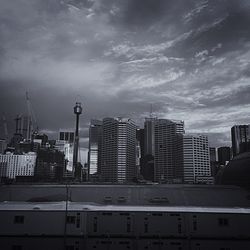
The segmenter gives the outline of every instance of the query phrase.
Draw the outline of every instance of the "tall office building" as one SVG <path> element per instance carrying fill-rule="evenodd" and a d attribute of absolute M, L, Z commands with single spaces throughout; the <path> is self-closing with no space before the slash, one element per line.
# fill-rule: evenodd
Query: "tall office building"
<path fill-rule="evenodd" d="M 91 123 L 89 129 L 89 143 L 88 162 L 88 180 L 91 181 L 96 181 L 100 178 L 98 174 L 101 162 L 101 156 L 102 128 L 102 121 L 96 120 L 91 120 Z"/>
<path fill-rule="evenodd" d="M 169 183 L 173 182 L 177 180 L 181 181 L 183 176 L 183 165 L 182 161 L 183 157 L 182 146 L 182 134 L 184 134 L 184 121 L 173 121 L 165 119 L 156 119 L 155 124 L 154 131 L 155 137 L 154 172 L 154 181 L 162 183 Z"/>
<path fill-rule="evenodd" d="M 184 135 L 183 136 L 183 149 L 184 163 L 183 161 L 184 169 L 184 182 L 192 184 L 193 183 L 197 183 L 197 178 L 200 177 L 204 177 L 206 178 L 211 177 L 210 161 L 210 157 L 208 144 L 208 140 L 207 136 L 203 135 L 186 134 Z"/>
<path fill-rule="evenodd" d="M 144 127 L 144 156 L 149 155 L 150 155 L 154 156 L 155 152 L 155 124 L 157 120 L 157 118 L 145 118 Z"/>
<path fill-rule="evenodd" d="M 226 163 L 230 161 L 231 157 L 231 151 L 230 147 L 219 147 L 218 150 L 218 161 L 220 165 L 226 165 Z"/>
<path fill-rule="evenodd" d="M 233 156 L 239 155 L 238 154 L 249 150 L 250 138 L 250 124 L 246 125 L 236 125 L 231 128 L 232 147 L 233 152 Z"/>
<path fill-rule="evenodd" d="M 100 167 L 101 180 L 105 182 L 112 182 L 123 183 L 132 181 L 137 176 L 136 167 L 136 126 L 132 120 L 125 118 L 104 118 L 103 121 L 103 129 L 101 161 L 101 169 Z"/>

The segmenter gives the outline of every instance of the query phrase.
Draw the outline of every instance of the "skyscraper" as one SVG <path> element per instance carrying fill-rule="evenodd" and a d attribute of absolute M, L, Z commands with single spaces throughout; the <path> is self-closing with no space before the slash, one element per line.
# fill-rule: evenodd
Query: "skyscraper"
<path fill-rule="evenodd" d="M 184 167 L 184 182 L 192 184 L 197 182 L 197 177 L 211 177 L 210 160 L 209 149 L 208 144 L 208 140 L 207 136 L 203 135 L 187 134 L 183 136 L 183 149 L 184 163 L 183 161 Z"/>
<path fill-rule="evenodd" d="M 99 178 L 98 174 L 101 162 L 101 151 L 102 131 L 102 121 L 96 120 L 91 120 L 91 123 L 89 129 L 89 144 L 88 163 L 88 180 L 91 181 L 97 181 Z"/>
<path fill-rule="evenodd" d="M 137 129 L 137 139 L 139 143 L 140 147 L 140 163 L 139 161 L 140 166 L 139 169 L 140 177 L 143 177 L 143 179 L 149 181 L 153 181 L 154 179 L 154 156 L 150 154 L 145 154 L 145 146 L 148 146 L 146 147 L 151 148 L 147 145 L 146 145 L 145 140 L 147 140 L 145 132 L 145 129 Z M 154 139 L 154 133 L 152 136 L 153 136 Z M 154 141 L 152 144 L 154 145 Z M 154 153 L 154 149 L 152 149 L 153 151 Z"/>
<path fill-rule="evenodd" d="M 231 128 L 232 147 L 233 151 L 233 156 L 239 155 L 238 154 L 246 151 L 249 149 L 250 137 L 250 124 L 246 125 L 236 125 Z"/>
<path fill-rule="evenodd" d="M 101 152 L 101 167 L 100 172 L 101 176 L 101 180 L 105 182 L 114 182 L 123 183 L 131 181 L 137 176 L 136 169 L 136 126 L 132 120 L 125 118 L 104 118 L 103 121 L 102 154 Z"/>
<path fill-rule="evenodd" d="M 150 155 L 154 156 L 155 152 L 155 124 L 157 120 L 157 118 L 145 118 L 144 127 L 144 155 Z"/>
<path fill-rule="evenodd" d="M 182 151 L 182 134 L 184 134 L 184 121 L 173 121 L 165 119 L 156 119 L 155 122 L 155 128 L 154 126 L 155 134 L 155 157 L 154 162 L 155 166 L 154 176 L 155 181 L 160 182 L 164 182 L 171 183 L 177 179 L 181 180 L 183 176 L 182 165 L 183 152 Z"/>

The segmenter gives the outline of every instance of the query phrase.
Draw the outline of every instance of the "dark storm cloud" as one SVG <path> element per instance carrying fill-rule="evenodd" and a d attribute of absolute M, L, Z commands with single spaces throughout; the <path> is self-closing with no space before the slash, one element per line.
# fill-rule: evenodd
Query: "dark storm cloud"
<path fill-rule="evenodd" d="M 246 10 L 242 11 L 238 10 L 231 10 L 223 16 L 223 11 L 221 19 L 217 19 L 217 24 L 213 27 L 206 27 L 196 30 L 187 42 L 186 45 L 190 49 L 189 52 L 194 53 L 196 49 L 208 49 L 212 48 L 216 44 L 224 44 L 223 49 L 214 51 L 212 54 L 219 55 L 227 51 L 238 49 L 247 41 L 250 39 L 250 34 L 247 30 L 248 24 L 250 21 L 249 10 L 248 8 L 248 13 Z"/>
<path fill-rule="evenodd" d="M 81 117 L 81 127 L 82 145 L 87 146 L 88 124 L 91 118 L 102 118 L 106 116 L 130 116 L 140 124 L 149 113 L 150 104 L 153 104 L 155 114 L 159 117 L 185 120 L 187 131 L 221 134 L 221 136 L 212 136 L 212 142 L 219 144 L 228 143 L 228 136 L 231 126 L 237 123 L 247 122 L 246 118 L 250 107 L 249 95 L 250 37 L 249 33 L 250 3 L 246 0 L 109 0 L 33 0 L 14 0 L 10 1 L 1 1 L 0 18 L 0 85 L 1 89 L 0 96 L 1 112 L 7 113 L 7 119 L 11 122 L 17 113 L 26 113 L 25 92 L 29 91 L 40 128 L 55 136 L 60 128 L 74 128 L 74 117 L 72 109 L 76 100 L 83 101 L 84 111 Z"/>
<path fill-rule="evenodd" d="M 176 15 L 181 14 L 175 12 L 179 10 L 180 4 L 181 0 L 170 0 L 166 1 L 158 0 L 147 0 L 143 1 L 137 0 L 129 0 L 126 7 L 123 9 L 125 9 L 123 13 L 124 17 L 124 22 L 131 26 L 132 25 L 143 25 L 141 26 L 151 25 L 153 21 L 154 22 L 158 22 L 162 19 L 167 20 L 174 18 L 172 14 L 174 11 Z M 191 1 L 187 0 L 189 1 L 185 1 L 185 5 Z"/>
<path fill-rule="evenodd" d="M 119 20 L 129 30 L 135 30 L 143 37 L 142 33 L 146 32 L 151 34 L 145 42 L 147 43 L 157 35 L 159 40 L 165 41 L 166 37 L 188 32 L 191 32 L 185 43 L 177 43 L 175 50 L 168 50 L 168 54 L 175 56 L 191 56 L 199 49 L 212 48 L 219 43 L 225 44 L 221 50 L 214 51 L 215 54 L 234 49 L 250 38 L 250 34 L 248 31 L 248 24 L 250 20 L 249 10 L 250 4 L 245 1 L 223 0 L 197 1 L 192 0 L 184 1 L 179 0 L 175 1 L 148 0 L 144 1 L 136 0 L 131 0 L 122 5 L 123 8 L 116 17 L 115 21 Z M 170 26 L 172 32 L 165 32 Z"/>

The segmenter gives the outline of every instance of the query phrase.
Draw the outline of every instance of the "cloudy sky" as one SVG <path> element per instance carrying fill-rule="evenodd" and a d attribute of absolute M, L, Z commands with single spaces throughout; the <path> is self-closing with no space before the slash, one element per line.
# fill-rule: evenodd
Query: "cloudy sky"
<path fill-rule="evenodd" d="M 249 123 L 250 103 L 250 0 L 38 0 L 0 0 L 0 112 L 6 115 L 10 132 L 14 125 L 13 119 L 17 114 L 26 112 L 25 92 L 28 91 L 40 130 L 47 133 L 51 138 L 55 138 L 59 129 L 74 129 L 73 106 L 77 100 L 83 103 L 83 113 L 81 117 L 81 142 L 83 147 L 87 145 L 88 135 L 88 125 L 91 118 L 101 118 L 109 116 L 124 116 L 133 118 L 138 124 L 142 124 L 144 118 L 148 116 L 152 103 L 154 115 L 160 118 L 180 119 L 185 121 L 186 132 L 208 133 L 211 146 L 230 145 L 230 127 L 236 124 Z"/>

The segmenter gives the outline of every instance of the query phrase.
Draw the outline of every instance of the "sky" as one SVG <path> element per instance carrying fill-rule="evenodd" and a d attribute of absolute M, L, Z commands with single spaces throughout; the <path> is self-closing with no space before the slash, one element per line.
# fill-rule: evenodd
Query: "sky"
<path fill-rule="evenodd" d="M 80 142 L 84 153 L 88 145 L 88 127 L 91 119 L 101 119 L 105 117 L 130 117 L 141 127 L 145 117 L 149 117 L 151 106 L 155 117 L 162 118 L 184 120 L 186 133 L 204 133 L 209 135 L 210 146 L 222 146 L 231 144 L 230 129 L 234 124 L 249 124 L 250 100 L 250 0 L 67 0 L 0 0 L 0 113 L 6 117 L 10 134 L 13 133 L 14 119 L 17 114 L 24 114 L 28 111 L 24 95 L 28 91 L 31 103 L 40 131 L 48 134 L 50 138 L 57 138 L 59 129 L 74 129 L 76 123 L 72 108 L 77 100 L 83 104 L 83 113 L 80 120 L 81 134 Z M 4 131 L 1 120 L 1 133 Z"/>

